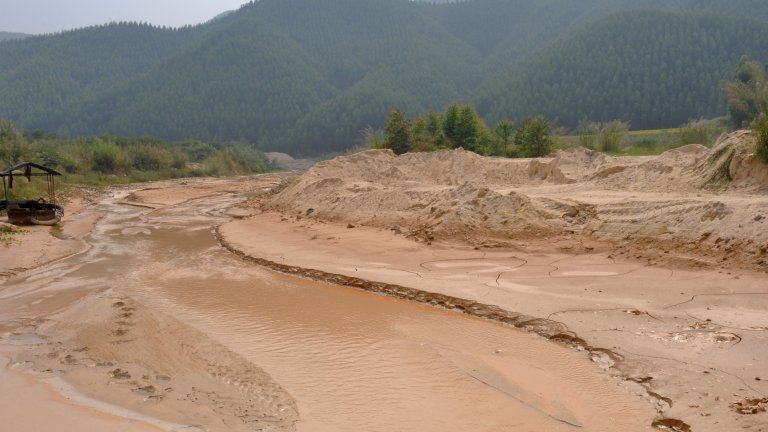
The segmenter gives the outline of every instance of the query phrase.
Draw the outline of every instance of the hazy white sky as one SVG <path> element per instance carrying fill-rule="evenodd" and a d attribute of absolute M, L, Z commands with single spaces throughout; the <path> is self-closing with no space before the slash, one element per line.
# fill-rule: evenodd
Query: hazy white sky
<path fill-rule="evenodd" d="M 0 31 L 30 33 L 34 34 L 54 32 L 114 21 L 138 21 L 175 27 L 203 22 L 227 10 L 235 9 L 248 0 L 0 0 Z"/>

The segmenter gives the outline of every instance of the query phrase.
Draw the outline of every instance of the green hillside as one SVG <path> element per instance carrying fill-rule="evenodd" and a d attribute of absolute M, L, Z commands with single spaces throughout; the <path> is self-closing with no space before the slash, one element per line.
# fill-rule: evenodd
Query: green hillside
<path fill-rule="evenodd" d="M 569 126 L 585 117 L 595 121 L 620 118 L 640 127 L 658 128 L 676 126 L 692 117 L 724 114 L 725 108 L 718 81 L 729 78 L 741 54 L 764 60 L 768 9 L 756 0 L 736 0 L 726 4 L 712 0 L 486 0 L 440 3 L 403 0 L 260 0 L 193 28 L 167 29 L 132 23 L 114 24 L 0 43 L 0 118 L 9 118 L 28 130 L 38 129 L 73 136 L 99 134 L 152 135 L 171 140 L 190 139 L 245 142 L 266 149 L 306 155 L 343 150 L 353 146 L 365 126 L 382 127 L 390 108 L 399 107 L 412 116 L 428 110 L 443 110 L 450 103 L 474 101 L 487 121 L 543 114 Z"/>
<path fill-rule="evenodd" d="M 63 117 L 84 101 L 112 88 L 120 83 L 147 72 L 154 64 L 172 54 L 191 39 L 190 30 L 163 30 L 149 26 L 123 23 L 96 27 L 67 32 L 52 36 L 40 36 L 0 43 L 0 117 L 9 118 L 26 127 L 57 131 L 61 128 Z"/>
<path fill-rule="evenodd" d="M 582 119 L 602 121 L 617 119 L 630 121 L 635 128 L 650 129 L 681 124 L 693 118 L 718 116 L 725 114 L 725 99 L 718 82 L 730 77 L 742 54 L 763 59 L 768 41 L 768 26 L 764 22 L 716 15 L 651 11 L 632 11 L 609 16 L 559 40 L 526 61 L 489 79 L 478 92 L 475 100 L 480 113 L 491 121 L 507 118 L 519 119 L 535 113 L 558 119 L 558 124 L 573 127 Z M 512 95 L 508 98 L 499 98 L 498 93 Z"/>
<path fill-rule="evenodd" d="M 309 1 L 266 1 L 243 8 L 238 14 L 225 17 L 197 43 L 189 45 L 154 65 L 147 73 L 122 82 L 108 91 L 82 100 L 74 109 L 59 118 L 53 129 L 66 134 L 113 133 L 128 135 L 150 134 L 169 139 L 199 138 L 251 142 L 261 147 L 305 154 L 344 149 L 366 124 L 378 124 L 392 106 L 406 104 L 414 112 L 466 98 L 473 64 L 481 59 L 472 48 L 465 45 L 428 17 L 412 13 L 412 4 L 407 1 L 385 2 L 378 0 L 315 0 Z"/>
<path fill-rule="evenodd" d="M 21 39 L 28 37 L 29 37 L 29 35 L 22 33 L 6 32 L 0 31 L 0 41 L 8 40 Z"/>

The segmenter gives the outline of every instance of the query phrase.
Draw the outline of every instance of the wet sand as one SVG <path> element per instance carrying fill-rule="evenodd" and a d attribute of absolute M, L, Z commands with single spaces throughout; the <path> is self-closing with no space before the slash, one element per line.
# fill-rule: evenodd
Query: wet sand
<path fill-rule="evenodd" d="M 495 430 L 512 427 L 522 431 L 583 429 L 590 430 L 645 430 L 653 415 L 651 406 L 604 375 L 581 354 L 507 327 L 445 311 L 336 286 L 301 280 L 247 267 L 238 269 L 237 279 L 218 269 L 231 269 L 208 257 L 194 267 L 208 276 L 189 275 L 185 265 L 157 266 L 154 293 L 141 293 L 155 299 L 159 291 L 184 321 L 205 329 L 210 336 L 265 369 L 296 399 L 301 417 L 297 430 L 316 431 L 377 430 Z"/>
<path fill-rule="evenodd" d="M 611 377 L 582 353 L 498 323 L 356 290 L 278 274 L 243 261 L 218 245 L 213 228 L 230 220 L 231 207 L 280 180 L 272 177 L 242 181 L 220 181 L 210 194 L 191 193 L 181 202 L 171 189 L 167 205 L 155 189 L 150 200 L 137 191 L 119 192 L 96 208 L 105 215 L 92 234 L 82 238 L 91 246 L 88 251 L 6 280 L 0 288 L 0 331 L 4 339 L 43 340 L 25 345 L 16 362 L 29 362 L 33 371 L 58 377 L 88 399 L 102 401 L 165 422 L 210 430 L 481 430 L 648 430 L 654 415 L 652 400 L 639 385 Z M 128 199 L 154 208 L 121 205 Z M 461 271 L 459 264 L 436 265 Z M 174 188 L 194 188 L 202 185 L 192 183 Z"/>
<path fill-rule="evenodd" d="M 760 430 L 766 423 L 765 413 L 751 416 L 738 413 L 731 405 L 746 399 L 761 399 L 768 393 L 764 371 L 768 370 L 768 323 L 764 320 L 768 309 L 768 282 L 764 274 L 741 271 L 706 271 L 650 266 L 646 263 L 618 258 L 609 252 L 574 255 L 557 251 L 567 240 L 531 242 L 529 251 L 498 248 L 475 248 L 457 243 L 417 243 L 389 230 L 337 225 L 294 215 L 271 213 L 223 225 L 219 233 L 232 250 L 272 263 L 291 273 L 291 268 L 319 270 L 329 275 L 373 281 L 461 298 L 548 320 L 555 330 L 542 332 L 555 337 L 561 324 L 588 345 L 608 349 L 615 355 L 595 359 L 624 378 L 642 384 L 656 401 L 660 418 L 684 419 L 696 432 L 745 429 Z"/>
<path fill-rule="evenodd" d="M 3 346 L 0 350 L 0 407 L 0 423 L 3 431 L 26 432 L 47 431 L 54 430 L 64 432 L 97 431 L 156 432 L 164 430 L 139 420 L 129 418 L 117 408 L 101 406 L 100 410 L 88 407 L 88 402 L 77 402 L 72 400 L 52 385 L 42 381 L 36 376 L 24 371 L 21 365 L 10 366 L 11 360 L 15 352 Z"/>

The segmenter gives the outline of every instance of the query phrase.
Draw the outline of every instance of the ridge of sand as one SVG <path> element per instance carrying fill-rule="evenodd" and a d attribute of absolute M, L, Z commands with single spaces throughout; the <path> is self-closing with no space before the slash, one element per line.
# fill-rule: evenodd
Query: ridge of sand
<path fill-rule="evenodd" d="M 15 351 L 0 345 L 0 405 L 4 406 L 0 413 L 0 423 L 8 430 L 18 431 L 35 430 L 55 430 L 63 432 L 79 432 L 85 430 L 119 430 L 127 432 L 157 432 L 162 430 L 153 426 L 138 415 L 119 415 L 116 411 L 113 415 L 108 407 L 97 410 L 88 408 L 88 403 L 72 403 L 73 394 L 64 395 L 51 384 L 38 380 L 36 376 L 30 375 L 17 366 L 10 366 Z M 42 411 L 46 415 L 39 415 Z"/>
<path fill-rule="evenodd" d="M 747 130 L 723 135 L 711 150 L 699 145 L 690 145 L 649 157 L 613 157 L 581 148 L 557 152 L 550 158 L 514 160 L 484 157 L 462 150 L 396 155 L 388 150 L 372 150 L 319 163 L 267 200 L 264 208 L 342 223 L 401 229 L 426 242 L 436 239 L 457 239 L 475 244 L 484 244 L 491 240 L 503 245 L 522 240 L 572 234 L 586 236 L 624 246 L 629 254 L 642 257 L 652 263 L 668 258 L 663 254 L 673 251 L 680 261 L 696 266 L 726 265 L 768 271 L 768 166 L 759 162 L 751 151 L 755 136 Z"/>

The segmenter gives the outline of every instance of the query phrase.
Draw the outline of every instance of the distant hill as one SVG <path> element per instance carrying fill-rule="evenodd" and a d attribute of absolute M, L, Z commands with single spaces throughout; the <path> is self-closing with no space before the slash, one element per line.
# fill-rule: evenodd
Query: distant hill
<path fill-rule="evenodd" d="M 742 53 L 763 60 L 768 9 L 758 1 L 672 0 L 478 0 L 442 4 L 404 0 L 259 0 L 198 26 L 164 30 L 135 23 L 114 24 L 0 43 L 0 117 L 12 119 L 28 130 L 38 129 L 70 135 L 105 133 L 158 136 L 167 139 L 192 139 L 249 142 L 263 149 L 306 155 L 344 150 L 354 145 L 364 127 L 381 127 L 390 108 L 400 107 L 412 115 L 429 109 L 442 110 L 450 102 L 476 102 L 480 113 L 489 121 L 543 113 L 569 127 L 585 116 L 594 121 L 620 118 L 642 127 L 673 127 L 689 118 L 724 113 L 724 99 L 718 91 L 718 81 L 729 77 Z"/>

